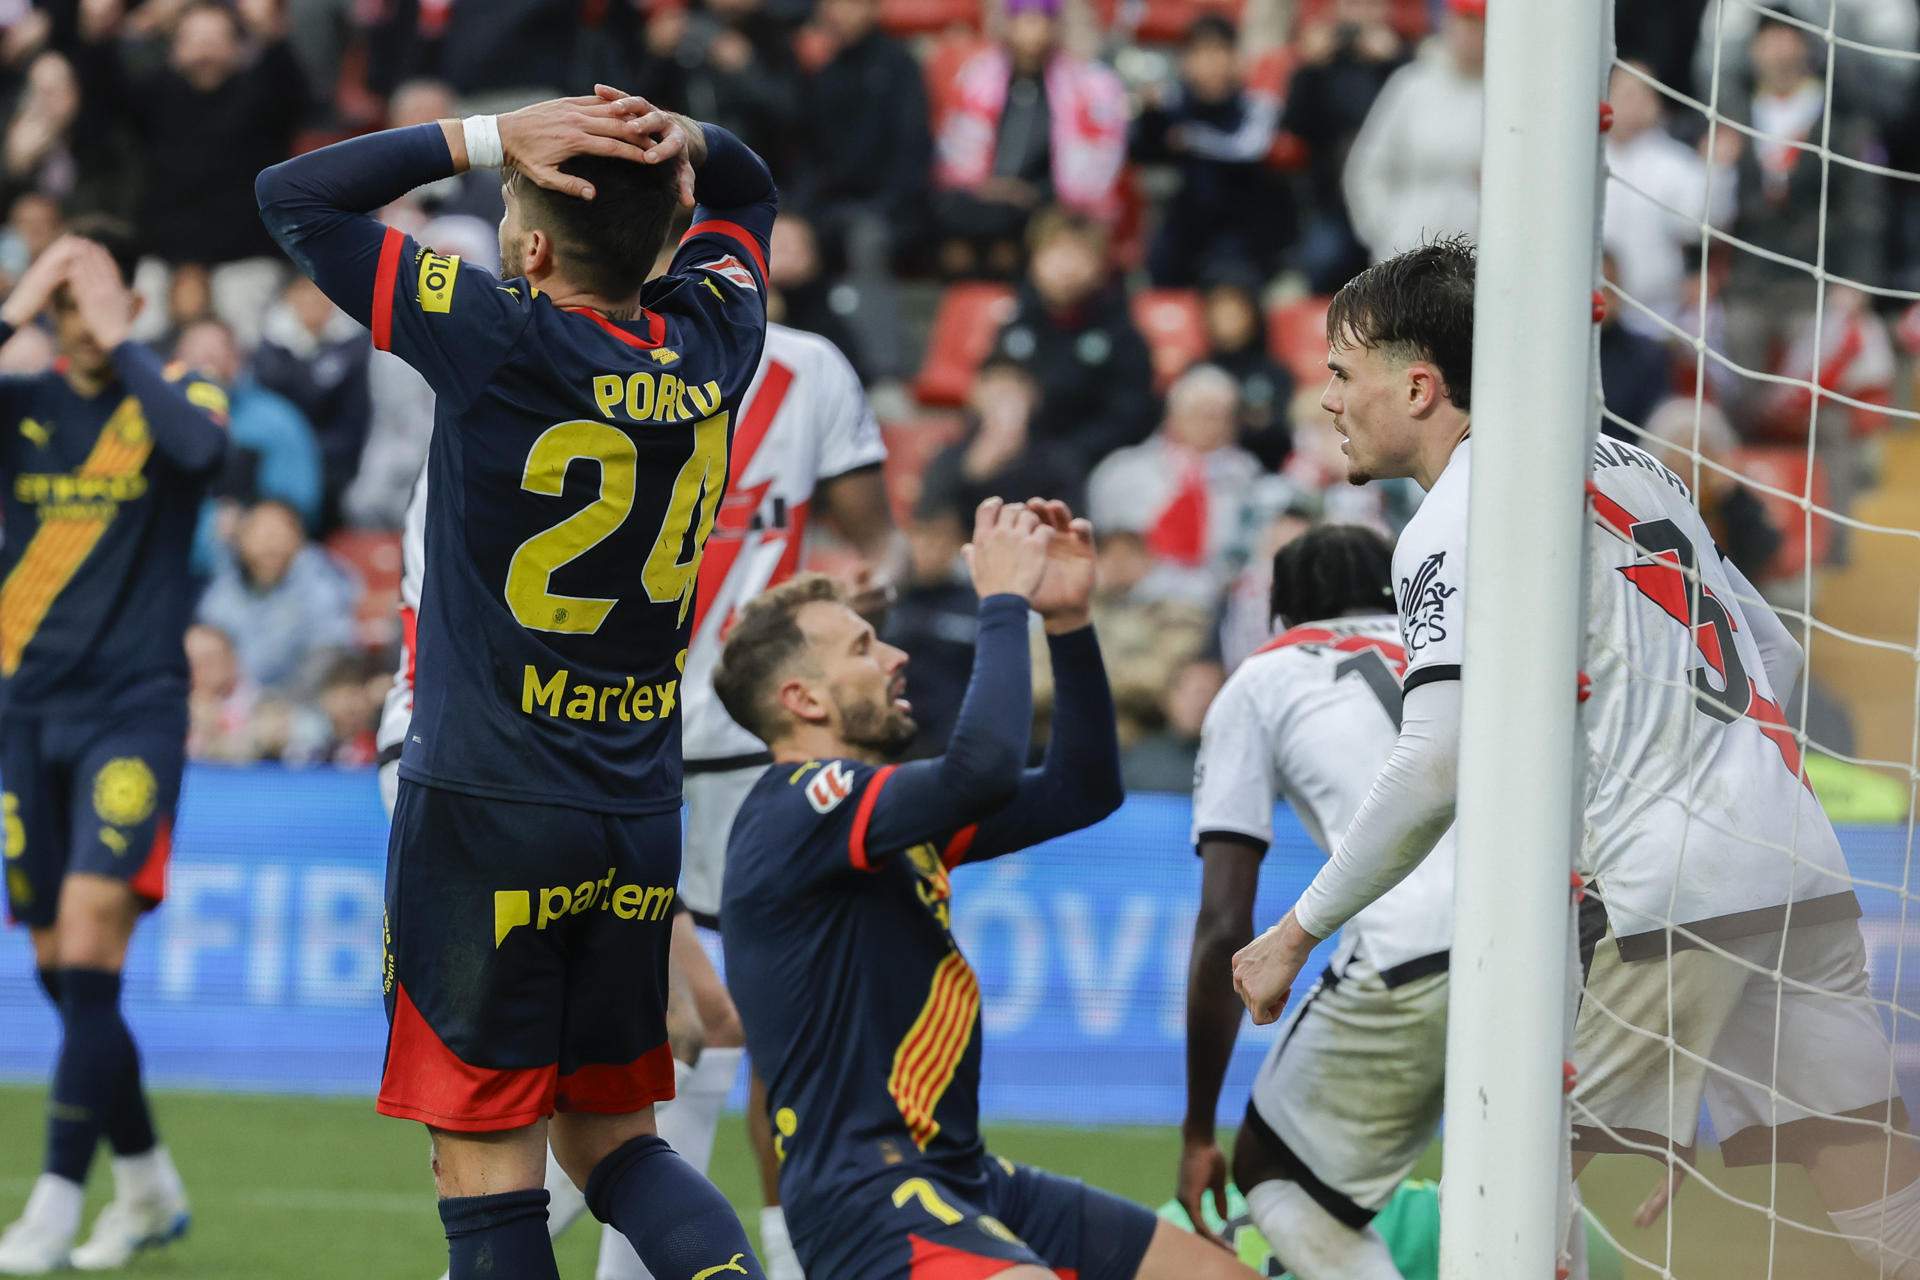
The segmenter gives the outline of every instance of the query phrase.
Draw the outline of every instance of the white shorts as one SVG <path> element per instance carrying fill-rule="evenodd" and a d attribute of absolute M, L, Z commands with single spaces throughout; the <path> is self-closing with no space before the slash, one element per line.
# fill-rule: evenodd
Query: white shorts
<path fill-rule="evenodd" d="M 1337 979 L 1325 975 L 1296 1007 L 1261 1068 L 1252 1088 L 1251 1110 L 1320 1182 L 1368 1216 L 1383 1206 L 1429 1148 L 1442 1114 L 1447 1023 L 1448 976 L 1443 970 L 1388 988 L 1374 968 L 1356 955 Z"/>
<path fill-rule="evenodd" d="M 684 794 L 687 806 L 686 830 L 683 842 L 683 863 L 679 892 L 680 900 L 698 917 L 705 917 L 709 924 L 718 915 L 721 901 L 727 841 L 735 818 L 749 790 L 765 771 L 763 763 L 743 768 L 701 772 L 690 769 L 684 774 Z"/>
<path fill-rule="evenodd" d="M 1575 1026 L 1573 1060 L 1579 1075 L 1573 1098 L 1574 1146 L 1580 1151 L 1664 1150 L 1669 1140 L 1683 1149 L 1695 1143 L 1701 1104 L 1705 1101 L 1727 1165 L 1771 1162 L 1772 1128 L 1819 1115 L 1889 1118 L 1891 1048 L 1878 1010 L 1871 1000 L 1863 940 L 1854 920 L 1791 929 L 1783 955 L 1779 934 L 1730 940 L 1721 951 L 1696 948 L 1665 958 L 1622 963 L 1610 933 L 1596 950 Z"/>
<path fill-rule="evenodd" d="M 378 769 L 378 784 L 387 816 L 391 821 L 397 801 L 398 773 L 399 760 L 395 759 L 381 764 Z"/>

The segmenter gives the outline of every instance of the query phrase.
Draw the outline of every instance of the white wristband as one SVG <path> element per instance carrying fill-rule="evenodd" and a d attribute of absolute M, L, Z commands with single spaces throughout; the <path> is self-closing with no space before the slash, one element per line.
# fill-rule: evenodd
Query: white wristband
<path fill-rule="evenodd" d="M 503 164 L 504 156 L 496 115 L 478 115 L 463 118 L 462 125 L 469 168 L 498 168 Z"/>

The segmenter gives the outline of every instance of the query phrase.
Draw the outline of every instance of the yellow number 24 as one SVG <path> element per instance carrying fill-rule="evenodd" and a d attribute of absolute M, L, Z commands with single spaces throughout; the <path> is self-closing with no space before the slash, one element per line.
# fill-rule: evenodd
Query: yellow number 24
<path fill-rule="evenodd" d="M 511 557 L 503 595 L 516 620 L 527 629 L 568 634 L 597 633 L 618 598 L 562 595 L 550 591 L 551 575 L 613 534 L 629 516 L 636 496 L 637 448 L 625 432 L 604 422 L 575 420 L 551 426 L 536 439 L 527 457 L 520 487 L 528 492 L 560 497 L 568 467 L 577 458 L 599 463 L 599 491 L 593 502 L 554 525 L 526 539 Z M 679 603 L 679 621 L 684 622 L 694 595 L 700 560 L 725 485 L 728 414 L 719 414 L 694 425 L 692 454 L 676 476 L 664 521 L 642 569 L 642 583 L 653 604 Z"/>

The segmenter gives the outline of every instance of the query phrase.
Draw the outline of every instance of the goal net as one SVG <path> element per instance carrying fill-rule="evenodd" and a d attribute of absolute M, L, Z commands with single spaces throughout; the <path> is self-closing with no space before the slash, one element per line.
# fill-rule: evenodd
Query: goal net
<path fill-rule="evenodd" d="M 1591 1102 L 1575 1087 L 1564 1118 L 1584 1146 L 1601 1150 L 1582 1178 L 1586 1214 L 1626 1259 L 1627 1274 L 1683 1278 L 1920 1276 L 1920 1155 L 1902 1099 L 1920 1098 L 1920 920 L 1913 904 L 1915 787 L 1920 770 L 1920 429 L 1910 366 L 1920 347 L 1920 183 L 1905 130 L 1920 130 L 1920 50 L 1911 0 L 1706 0 L 1689 52 L 1665 6 L 1621 4 L 1603 36 L 1602 197 L 1593 213 L 1598 433 L 1643 448 L 1679 478 L 1719 552 L 1739 570 L 1733 610 L 1690 549 L 1618 528 L 1589 500 L 1586 554 L 1608 537 L 1629 539 L 1640 559 L 1623 572 L 1695 637 L 1682 662 L 1628 673 L 1645 688 L 1683 691 L 1695 704 L 1683 756 L 1711 753 L 1730 717 L 1752 718 L 1787 766 L 1761 785 L 1816 794 L 1844 854 L 1846 881 L 1783 894 L 1785 933 L 1687 911 L 1682 886 L 1632 962 L 1659 977 L 1611 986 L 1601 980 L 1610 933 L 1581 996 L 1582 1030 L 1568 1056 L 1638 1056 L 1665 1102 L 1665 1128 L 1621 1121 L 1636 1109 Z M 1820 822 L 1796 818 L 1755 833 L 1740 787 L 1705 764 L 1652 782 L 1592 753 L 1595 714 L 1636 714 L 1630 699 L 1623 708 L 1583 710 L 1573 795 L 1585 795 L 1600 777 L 1623 806 L 1684 806 L 1684 822 L 1665 837 L 1679 887 L 1726 865 L 1709 855 L 1735 841 L 1753 878 L 1802 885 L 1832 864 Z M 1777 615 L 1805 657 L 1792 687 L 1736 689 L 1740 619 L 1756 632 L 1762 609 Z M 1502 129 L 1490 46 L 1488 138 Z M 1846 948 L 1855 929 L 1863 944 L 1865 979 Z"/>

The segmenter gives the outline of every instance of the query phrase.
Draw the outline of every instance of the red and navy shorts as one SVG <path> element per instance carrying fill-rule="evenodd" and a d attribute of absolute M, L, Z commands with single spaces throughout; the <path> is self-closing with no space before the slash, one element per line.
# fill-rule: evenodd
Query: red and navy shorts
<path fill-rule="evenodd" d="M 394 813 L 387 870 L 382 972 L 390 1029 L 378 1111 L 448 1130 L 485 1132 L 518 1129 L 559 1111 L 625 1114 L 673 1097 L 675 1076 L 666 1033 L 667 961 L 680 854 L 679 813 L 622 815 L 472 796 L 401 779 Z"/>
<path fill-rule="evenodd" d="M 83 717 L 12 714 L 0 718 L 0 804 L 4 809 L 4 864 L 9 918 L 37 929 L 55 924 L 61 885 L 68 873 L 87 873 L 123 880 L 149 908 L 164 899 L 172 828 L 182 780 L 187 725 L 184 705 Z"/>
<path fill-rule="evenodd" d="M 845 1280 L 984 1280 L 1018 1265 L 1036 1266 L 1072 1280 L 1130 1280 L 1137 1275 L 1158 1223 L 1149 1210 L 1078 1181 L 988 1155 L 959 1165 L 927 1160 L 898 1164 L 841 1190 L 782 1188 L 796 1251 L 807 1274 Z"/>

